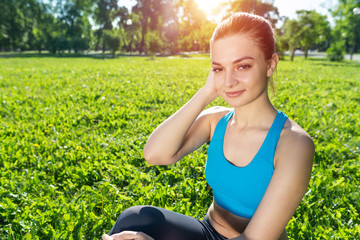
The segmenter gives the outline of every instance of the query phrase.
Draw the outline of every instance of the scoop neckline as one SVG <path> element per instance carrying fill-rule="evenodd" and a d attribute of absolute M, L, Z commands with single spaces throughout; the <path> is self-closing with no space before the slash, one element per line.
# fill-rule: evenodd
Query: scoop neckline
<path fill-rule="evenodd" d="M 229 113 L 231 113 L 226 122 L 224 132 L 221 143 L 221 153 L 223 158 L 227 164 L 231 166 L 236 168 L 243 169 L 247 167 L 255 161 L 259 156 L 262 151 L 264 145 L 268 138 L 270 131 L 272 131 L 273 128 L 278 117 L 280 113 L 279 110 L 277 113 L 274 119 L 270 128 L 267 133 L 265 138 L 260 147 L 255 155 L 248 164 L 247 164 L 243 166 L 238 166 L 234 164 L 225 157 L 224 150 L 224 142 L 226 131 L 227 128 L 230 121 L 233 116 L 234 112 L 234 110 L 233 110 Z"/>

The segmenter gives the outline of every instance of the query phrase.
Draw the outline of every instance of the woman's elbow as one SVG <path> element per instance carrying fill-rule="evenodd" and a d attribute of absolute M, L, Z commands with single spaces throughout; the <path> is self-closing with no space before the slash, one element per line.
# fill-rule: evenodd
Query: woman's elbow
<path fill-rule="evenodd" d="M 159 158 L 160 157 L 158 157 L 153 153 L 145 148 L 144 147 L 143 154 L 144 158 L 149 164 L 154 165 L 165 165 L 163 164 L 162 164 Z"/>
<path fill-rule="evenodd" d="M 164 156 L 158 155 L 152 151 L 151 151 L 146 148 L 144 148 L 143 153 L 144 158 L 149 164 L 154 165 L 169 165 L 173 163 L 172 159 L 170 158 L 164 158 Z"/>
<path fill-rule="evenodd" d="M 145 160 L 152 165 L 158 165 L 154 159 L 157 159 L 150 153 L 152 152 L 146 151 L 144 148 L 143 153 L 143 155 Z"/>

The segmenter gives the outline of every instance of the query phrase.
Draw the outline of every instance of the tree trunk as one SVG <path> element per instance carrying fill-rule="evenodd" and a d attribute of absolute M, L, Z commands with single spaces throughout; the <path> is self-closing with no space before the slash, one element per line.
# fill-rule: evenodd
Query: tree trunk
<path fill-rule="evenodd" d="M 293 61 L 294 60 L 295 50 L 296 49 L 292 49 L 291 52 L 291 61 Z"/>
<path fill-rule="evenodd" d="M 142 26 L 142 37 L 140 45 L 140 55 L 142 52 L 146 52 L 145 41 L 145 36 L 147 32 L 147 19 L 145 24 L 145 21 L 143 21 Z"/>
<path fill-rule="evenodd" d="M 352 49 L 351 47 L 350 54 L 350 60 L 354 59 L 353 58 L 354 49 L 356 47 L 353 47 Z"/>

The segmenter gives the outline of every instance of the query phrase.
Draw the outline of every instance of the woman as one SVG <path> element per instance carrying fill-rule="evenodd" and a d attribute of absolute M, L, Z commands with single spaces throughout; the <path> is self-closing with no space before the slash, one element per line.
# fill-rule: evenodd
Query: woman
<path fill-rule="evenodd" d="M 144 158 L 153 165 L 166 165 L 173 164 L 205 143 L 210 141 L 205 171 L 206 179 L 213 190 L 214 200 L 202 221 L 163 209 L 150 206 L 138 206 L 127 209 L 119 217 L 109 235 L 104 235 L 102 239 L 137 239 L 176 240 L 261 239 L 287 239 L 285 227 L 295 211 L 306 191 L 311 173 L 314 151 L 314 146 L 310 137 L 301 127 L 272 105 L 268 96 L 268 84 L 280 58 L 275 52 L 275 44 L 273 30 L 269 22 L 261 17 L 244 13 L 236 13 L 218 25 L 210 41 L 212 66 L 206 84 L 179 110 L 156 128 L 149 138 L 144 148 Z M 218 96 L 222 97 L 231 108 L 220 107 L 204 108 Z"/>

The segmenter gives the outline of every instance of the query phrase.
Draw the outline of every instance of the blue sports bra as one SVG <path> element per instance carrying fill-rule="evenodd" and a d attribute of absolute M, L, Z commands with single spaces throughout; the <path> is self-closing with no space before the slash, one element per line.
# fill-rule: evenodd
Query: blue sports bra
<path fill-rule="evenodd" d="M 267 135 L 258 152 L 249 164 L 243 167 L 235 166 L 226 159 L 223 152 L 223 146 L 224 136 L 228 122 L 233 117 L 234 109 L 221 119 L 217 125 L 209 146 L 207 159 L 205 169 L 205 175 L 208 183 L 212 189 L 215 201 L 218 205 L 232 213 L 245 218 L 251 218 L 254 214 L 265 192 L 274 172 L 274 155 L 280 134 L 287 118 L 287 116 L 279 110 Z"/>

